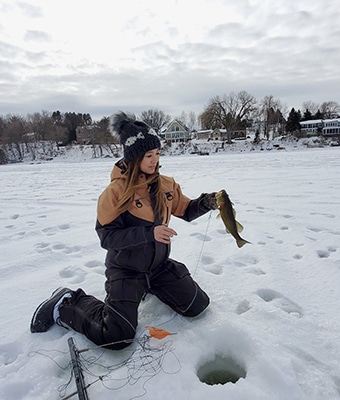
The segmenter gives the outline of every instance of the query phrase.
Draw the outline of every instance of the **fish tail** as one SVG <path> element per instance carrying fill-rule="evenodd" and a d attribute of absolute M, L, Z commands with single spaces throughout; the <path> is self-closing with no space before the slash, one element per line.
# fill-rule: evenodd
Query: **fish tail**
<path fill-rule="evenodd" d="M 236 243 L 237 241 L 237 246 L 240 248 L 244 246 L 246 244 L 250 244 L 252 243 L 246 240 L 241 238 L 242 239 L 237 240 Z"/>

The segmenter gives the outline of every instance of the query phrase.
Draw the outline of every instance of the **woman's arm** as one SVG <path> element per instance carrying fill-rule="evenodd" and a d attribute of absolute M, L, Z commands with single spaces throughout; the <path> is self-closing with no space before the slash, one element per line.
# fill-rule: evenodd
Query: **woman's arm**
<path fill-rule="evenodd" d="M 189 222 L 203 215 L 209 211 L 217 208 L 215 196 L 215 192 L 212 193 L 202 193 L 197 199 L 191 200 L 188 206 L 185 211 L 184 215 L 181 218 Z"/>

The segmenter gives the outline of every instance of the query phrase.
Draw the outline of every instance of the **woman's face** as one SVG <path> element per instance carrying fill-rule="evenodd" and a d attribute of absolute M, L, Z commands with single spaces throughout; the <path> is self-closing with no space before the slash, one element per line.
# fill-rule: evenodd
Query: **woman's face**
<path fill-rule="evenodd" d="M 154 173 L 160 158 L 160 149 L 156 148 L 145 153 L 145 154 L 140 164 L 140 170 L 144 173 L 150 175 Z"/>

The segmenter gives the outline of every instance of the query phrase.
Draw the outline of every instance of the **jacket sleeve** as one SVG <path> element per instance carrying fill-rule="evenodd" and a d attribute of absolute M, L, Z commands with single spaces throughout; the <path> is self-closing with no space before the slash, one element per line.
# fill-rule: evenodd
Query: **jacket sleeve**
<path fill-rule="evenodd" d="M 119 250 L 128 249 L 132 250 L 146 245 L 146 244 L 154 241 L 153 227 L 152 225 L 146 226 L 136 226 L 126 227 L 124 223 L 124 214 L 122 214 L 109 224 L 101 225 L 98 220 L 97 220 L 95 229 L 100 239 L 101 247 L 107 250 Z"/>
<path fill-rule="evenodd" d="M 203 193 L 196 199 L 191 200 L 188 206 L 185 211 L 184 215 L 181 218 L 186 221 L 189 222 L 198 218 L 208 212 L 208 211 L 216 209 L 216 205 L 214 201 L 215 197 L 215 193 Z"/>

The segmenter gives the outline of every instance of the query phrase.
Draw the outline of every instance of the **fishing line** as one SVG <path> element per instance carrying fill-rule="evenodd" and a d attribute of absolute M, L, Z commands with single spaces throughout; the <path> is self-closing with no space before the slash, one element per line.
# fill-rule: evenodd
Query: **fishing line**
<path fill-rule="evenodd" d="M 202 243 L 201 248 L 199 253 L 197 262 L 196 266 L 192 275 L 194 277 L 196 273 L 202 258 L 203 250 L 205 244 L 210 223 L 212 214 L 212 210 L 210 210 L 207 223 L 206 226 L 205 232 L 204 234 Z"/>
<path fill-rule="evenodd" d="M 69 367 L 69 362 L 64 366 L 62 365 L 53 358 L 54 357 L 48 354 L 49 353 L 53 353 L 51 352 L 58 353 L 63 356 L 67 355 L 69 354 L 68 350 L 67 352 L 57 350 L 53 350 L 39 349 L 41 350 L 33 351 L 32 351 L 28 353 L 28 357 L 33 357 L 37 355 L 43 356 L 48 359 L 52 361 L 55 364 L 61 369 L 63 370 L 67 370 Z"/>
<path fill-rule="evenodd" d="M 154 345 L 150 342 L 151 336 L 145 334 L 130 341 L 135 343 L 135 349 L 126 349 L 121 351 L 129 352 L 128 356 L 121 361 L 115 364 L 107 365 L 101 360 L 104 355 L 108 353 L 103 350 L 105 346 L 94 346 L 78 350 L 79 364 L 84 374 L 88 377 L 93 378 L 91 383 L 86 384 L 86 389 L 98 382 L 101 382 L 102 386 L 108 390 L 119 390 L 127 386 L 133 386 L 142 381 L 142 386 L 141 393 L 133 397 L 133 399 L 141 397 L 147 393 L 146 386 L 149 381 L 157 375 L 162 372 L 166 374 L 177 374 L 181 369 L 181 364 L 172 347 L 173 342 L 168 340 L 160 344 Z M 65 366 L 56 361 L 49 353 L 55 352 L 61 355 L 66 356 L 68 352 L 41 349 L 37 351 L 33 351 L 28 354 L 31 357 L 39 355 L 47 358 L 64 371 L 71 370 L 70 377 L 67 382 L 58 387 L 59 397 L 65 400 L 75 396 L 77 392 L 66 395 L 67 390 L 70 386 L 73 380 L 74 374 L 71 360 Z M 97 349 L 102 349 L 99 355 L 92 354 L 86 357 L 85 352 Z M 163 364 L 171 358 L 168 368 Z"/>
<path fill-rule="evenodd" d="M 120 390 L 128 385 L 132 386 L 143 380 L 142 389 L 143 393 L 133 397 L 134 398 L 143 397 L 146 393 L 145 384 L 161 372 L 168 374 L 175 374 L 180 370 L 181 366 L 180 362 L 172 349 L 172 341 L 169 340 L 160 345 L 154 346 L 150 345 L 150 336 L 145 335 L 134 340 L 139 346 L 133 350 L 124 350 L 132 353 L 127 358 L 117 364 L 109 365 L 105 365 L 99 362 L 105 352 L 102 352 L 99 356 L 86 359 L 83 355 L 79 358 L 84 372 L 91 376 L 96 378 L 95 382 L 100 381 L 105 388 L 109 390 Z M 177 368 L 172 371 L 167 371 L 164 367 L 164 359 L 170 355 L 173 356 L 177 363 Z M 113 374 L 124 368 L 124 376 L 113 377 Z M 95 374 L 88 366 L 92 367 L 96 366 L 98 371 Z"/>

